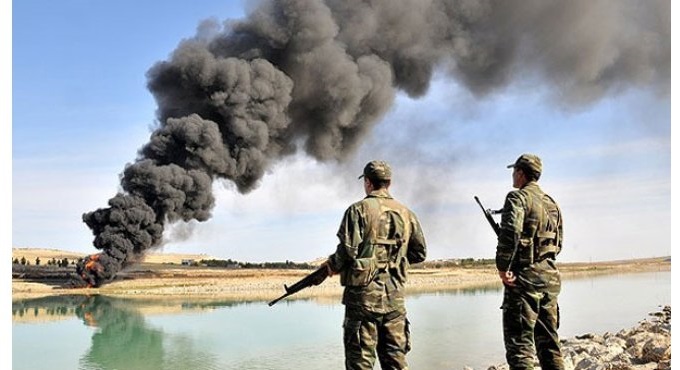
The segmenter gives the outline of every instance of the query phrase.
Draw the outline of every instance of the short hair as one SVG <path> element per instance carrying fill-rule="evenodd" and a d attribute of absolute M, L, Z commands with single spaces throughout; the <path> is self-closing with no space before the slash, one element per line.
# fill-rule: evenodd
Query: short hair
<path fill-rule="evenodd" d="M 375 190 L 386 188 L 390 186 L 391 182 L 391 180 L 382 180 L 374 179 L 370 177 L 366 177 L 370 182 Z"/>
<path fill-rule="evenodd" d="M 541 175 L 541 173 L 535 171 L 525 166 L 518 166 L 518 167 L 525 175 L 528 181 L 538 181 Z"/>

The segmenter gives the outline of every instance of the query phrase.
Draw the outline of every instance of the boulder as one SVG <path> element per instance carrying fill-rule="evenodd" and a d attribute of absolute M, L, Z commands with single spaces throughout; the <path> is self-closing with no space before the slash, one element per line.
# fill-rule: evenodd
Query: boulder
<path fill-rule="evenodd" d="M 643 320 L 634 327 L 622 330 L 615 334 L 607 333 L 601 335 L 589 333 L 561 340 L 562 351 L 566 370 L 671 370 L 671 306 L 665 306 L 661 311 L 650 313 L 651 319 Z M 488 370 L 509 370 L 508 364 L 500 364 L 489 367 Z M 534 368 L 540 370 L 537 359 Z"/>

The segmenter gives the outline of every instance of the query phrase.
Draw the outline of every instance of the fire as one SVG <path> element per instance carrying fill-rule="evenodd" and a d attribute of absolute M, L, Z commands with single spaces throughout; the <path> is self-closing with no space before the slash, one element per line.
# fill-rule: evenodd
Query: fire
<path fill-rule="evenodd" d="M 92 313 L 88 312 L 85 312 L 83 318 L 86 324 L 87 325 L 93 327 L 97 327 L 97 322 L 94 317 Z"/>
<path fill-rule="evenodd" d="M 92 288 L 94 285 L 93 280 L 87 275 L 92 274 L 97 275 L 105 270 L 104 269 L 103 266 L 98 262 L 100 258 L 100 254 L 96 254 L 87 257 L 87 262 L 85 263 L 83 272 L 81 273 L 81 277 L 88 282 L 87 288 Z"/>
<path fill-rule="evenodd" d="M 99 265 L 97 261 L 98 261 L 100 256 L 101 255 L 97 254 L 89 257 L 89 261 L 86 263 L 85 268 L 89 270 L 94 270 L 96 265 Z"/>

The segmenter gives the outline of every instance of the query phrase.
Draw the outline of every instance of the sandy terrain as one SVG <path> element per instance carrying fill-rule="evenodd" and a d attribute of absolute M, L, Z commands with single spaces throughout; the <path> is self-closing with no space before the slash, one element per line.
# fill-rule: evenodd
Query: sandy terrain
<path fill-rule="evenodd" d="M 248 300 L 271 300 L 284 293 L 283 284 L 291 285 L 312 271 L 305 270 L 231 269 L 181 266 L 181 259 L 212 259 L 207 256 L 166 254 L 155 254 L 148 257 L 144 262 L 120 274 L 118 279 L 102 287 L 94 289 L 67 289 L 43 283 L 12 279 L 12 300 L 59 294 L 101 294 L 134 298 L 159 298 L 166 300 L 180 297 L 185 298 L 214 300 L 219 299 Z M 425 292 L 500 285 L 494 267 L 464 268 L 460 267 L 411 269 L 407 289 L 412 292 Z M 670 257 L 637 260 L 590 263 L 572 263 L 559 265 L 564 278 L 574 278 L 596 274 L 608 274 L 647 271 L 669 271 L 671 267 Z M 341 295 L 342 291 L 338 276 L 326 280 L 322 285 L 303 290 L 291 298 L 327 297 L 333 298 Z M 41 260 L 83 257 L 76 254 L 61 251 L 17 248 L 13 250 L 13 257 L 23 257 L 32 262 L 39 256 Z"/>

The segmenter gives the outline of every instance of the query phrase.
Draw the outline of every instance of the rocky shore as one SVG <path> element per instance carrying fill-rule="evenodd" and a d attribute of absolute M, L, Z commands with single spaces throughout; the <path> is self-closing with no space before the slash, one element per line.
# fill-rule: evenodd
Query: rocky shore
<path fill-rule="evenodd" d="M 662 370 L 671 369 L 671 306 L 664 306 L 660 312 L 649 313 L 651 317 L 640 322 L 637 326 L 614 333 L 595 334 L 589 333 L 562 341 L 563 354 L 565 358 L 565 370 Z M 507 364 L 488 367 L 488 370 L 508 370 L 509 368 Z M 540 369 L 538 362 L 535 363 L 536 369 Z"/>

